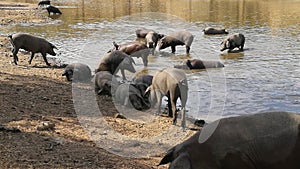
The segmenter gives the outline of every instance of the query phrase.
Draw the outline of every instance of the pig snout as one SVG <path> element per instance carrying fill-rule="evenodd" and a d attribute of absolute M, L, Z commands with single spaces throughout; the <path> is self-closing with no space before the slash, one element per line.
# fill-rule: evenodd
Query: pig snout
<path fill-rule="evenodd" d="M 222 42 L 220 47 L 220 51 L 223 51 L 230 48 L 230 42 L 227 40 Z"/>
<path fill-rule="evenodd" d="M 56 53 L 53 51 L 48 53 L 51 54 L 49 55 L 56 56 Z"/>
<path fill-rule="evenodd" d="M 154 46 L 154 42 L 148 42 L 148 48 L 153 48 Z"/>

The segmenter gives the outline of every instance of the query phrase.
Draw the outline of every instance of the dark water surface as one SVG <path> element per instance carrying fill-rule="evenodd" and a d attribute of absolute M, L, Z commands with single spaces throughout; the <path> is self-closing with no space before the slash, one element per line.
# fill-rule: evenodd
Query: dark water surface
<path fill-rule="evenodd" d="M 195 37 L 191 50 L 190 56 L 186 56 L 184 47 L 179 46 L 175 55 L 170 54 L 171 49 L 166 49 L 150 57 L 149 67 L 143 71 L 142 61 L 137 60 L 136 70 L 152 73 L 165 67 L 171 67 L 188 58 L 193 58 L 213 60 L 219 60 L 225 64 L 225 68 L 194 72 L 187 72 L 190 90 L 188 102 L 188 113 L 193 116 L 210 120 L 221 115 L 225 116 L 254 113 L 266 111 L 285 111 L 300 112 L 300 0 L 267 0 L 263 1 L 257 0 L 245 0 L 241 1 L 231 0 L 221 0 L 217 1 L 209 0 L 179 0 L 175 1 L 169 0 L 114 0 L 110 1 L 96 0 L 64 0 L 52 2 L 61 9 L 63 15 L 48 24 L 26 25 L 12 25 L 8 27 L 0 27 L 0 34 L 7 34 L 17 32 L 25 32 L 44 37 L 55 44 L 59 49 L 59 58 L 65 62 L 85 62 L 93 69 L 97 66 L 99 60 L 112 46 L 113 41 L 120 43 L 135 40 L 135 28 L 143 27 L 153 29 L 166 35 L 170 32 L 184 29 L 190 31 Z M 242 33 L 246 36 L 245 52 L 236 53 L 219 52 L 219 47 L 224 35 L 210 36 L 203 35 L 201 30 L 207 26 L 224 27 L 228 29 L 230 33 Z M 36 3 L 36 1 L 21 0 L 18 2 L 29 2 Z M 127 75 L 133 77 L 133 73 Z"/>

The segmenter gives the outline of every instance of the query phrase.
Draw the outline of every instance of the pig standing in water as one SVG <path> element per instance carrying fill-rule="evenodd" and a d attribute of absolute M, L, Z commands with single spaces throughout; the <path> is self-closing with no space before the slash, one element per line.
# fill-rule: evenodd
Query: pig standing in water
<path fill-rule="evenodd" d="M 92 75 L 91 76 L 91 71 L 88 65 L 80 63 L 74 63 L 67 65 L 63 74 L 62 75 L 62 76 L 66 76 L 66 78 L 68 81 L 83 82 L 87 82 L 91 79 Z"/>
<path fill-rule="evenodd" d="M 149 31 L 145 37 L 146 44 L 148 48 L 152 48 L 155 49 L 159 40 L 160 39 L 164 37 L 164 35 L 156 33 L 157 32 L 151 31 L 150 32 Z"/>
<path fill-rule="evenodd" d="M 185 45 L 186 47 L 186 53 L 189 54 L 191 45 L 193 41 L 194 37 L 192 34 L 186 31 L 177 31 L 163 37 L 163 38 L 159 40 L 158 45 L 158 50 L 164 49 L 171 46 L 172 52 L 173 53 L 175 53 L 176 49 L 175 47 L 178 45 Z"/>
<path fill-rule="evenodd" d="M 96 73 L 100 71 L 108 71 L 112 74 L 114 75 L 115 74 L 119 71 L 120 68 L 121 71 L 122 77 L 125 81 L 126 79 L 124 69 L 125 71 L 125 69 L 133 73 L 135 73 L 136 72 L 134 66 L 133 68 L 133 63 L 135 64 L 134 60 L 128 55 L 125 53 L 121 51 L 112 51 L 101 58 L 98 68 L 95 70 L 95 74 Z"/>
<path fill-rule="evenodd" d="M 223 51 L 227 49 L 229 49 L 228 51 L 230 52 L 231 51 L 235 48 L 237 47 L 242 51 L 244 46 L 245 40 L 245 39 L 244 35 L 239 33 L 235 33 L 235 34 L 230 35 L 225 38 L 222 42 L 221 45 L 220 50 Z"/>
<path fill-rule="evenodd" d="M 180 65 L 175 65 L 174 68 L 185 69 L 200 69 L 213 68 L 217 68 L 224 67 L 224 66 L 221 62 L 217 61 L 207 61 L 196 59 L 191 59 L 193 60 L 188 60 L 182 64 Z"/>
<path fill-rule="evenodd" d="M 227 30 L 223 28 L 218 28 L 208 27 L 204 29 L 203 30 L 204 34 L 210 35 L 219 34 L 228 34 L 228 31 Z"/>
<path fill-rule="evenodd" d="M 56 54 L 53 49 L 57 49 L 54 45 L 42 38 L 36 37 L 28 34 L 22 33 L 15 33 L 17 34 L 10 35 L 8 36 L 13 47 L 12 54 L 13 52 L 14 62 L 17 66 L 18 57 L 17 56 L 19 49 L 23 49 L 27 51 L 31 52 L 31 57 L 29 61 L 29 64 L 31 64 L 33 58 L 35 53 L 41 53 L 45 62 L 49 67 L 50 65 L 48 62 L 46 57 L 47 53 L 53 56 L 56 56 Z"/>
<path fill-rule="evenodd" d="M 132 57 L 137 57 L 137 58 L 141 57 L 144 65 L 146 67 L 148 64 L 148 57 L 150 52 L 147 46 L 144 44 L 140 42 L 136 41 L 132 42 L 128 42 L 123 44 L 118 45 L 117 43 L 113 42 L 114 48 L 108 51 L 108 53 L 116 50 L 121 51 L 131 56 Z"/>
<path fill-rule="evenodd" d="M 58 14 L 61 15 L 62 13 L 58 8 L 51 5 L 50 4 L 47 8 L 46 6 L 46 9 L 49 15 L 52 13 L 54 14 Z"/>

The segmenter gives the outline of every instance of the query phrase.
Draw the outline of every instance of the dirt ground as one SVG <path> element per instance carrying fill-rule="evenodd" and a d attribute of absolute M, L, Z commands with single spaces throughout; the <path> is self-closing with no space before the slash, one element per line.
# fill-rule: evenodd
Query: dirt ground
<path fill-rule="evenodd" d="M 80 124 L 75 112 L 72 95 L 72 84 L 68 82 L 61 75 L 64 68 L 50 67 L 46 66 L 41 57 L 34 58 L 31 65 L 28 64 L 29 54 L 19 52 L 19 61 L 17 66 L 12 63 L 11 50 L 11 46 L 7 37 L 3 36 L 0 39 L 0 141 L 0 168 L 119 168 L 145 168 L 167 168 L 167 165 L 158 167 L 156 166 L 164 154 L 162 153 L 152 157 L 144 158 L 128 158 L 111 153 L 103 149 L 94 142 L 89 135 Z M 106 96 L 98 96 L 98 103 L 101 110 L 105 115 L 104 119 L 114 130 L 124 135 L 131 137 L 144 138 L 158 135 L 167 129 L 171 124 L 171 119 L 166 117 L 161 117 L 151 123 L 141 124 L 125 119 L 113 117 L 118 112 L 115 108 L 111 98 Z M 4 27 L 11 24 L 36 22 L 40 23 L 45 22 L 51 22 L 51 19 L 46 16 L 35 9 L 37 5 L 16 3 L 6 3 L 0 2 L 1 17 L 0 26 Z M 188 137 L 196 131 L 188 130 Z"/>

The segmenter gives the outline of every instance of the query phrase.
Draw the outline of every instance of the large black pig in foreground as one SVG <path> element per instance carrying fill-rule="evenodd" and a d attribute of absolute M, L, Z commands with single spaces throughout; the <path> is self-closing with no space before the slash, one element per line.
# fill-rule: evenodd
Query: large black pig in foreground
<path fill-rule="evenodd" d="M 177 145 L 168 151 L 168 153 L 164 156 L 159 165 L 170 163 L 169 169 L 300 169 L 300 115 L 298 114 L 282 112 L 273 112 L 271 113 L 265 113 L 224 118 L 204 126 L 201 131 L 182 143 Z"/>

